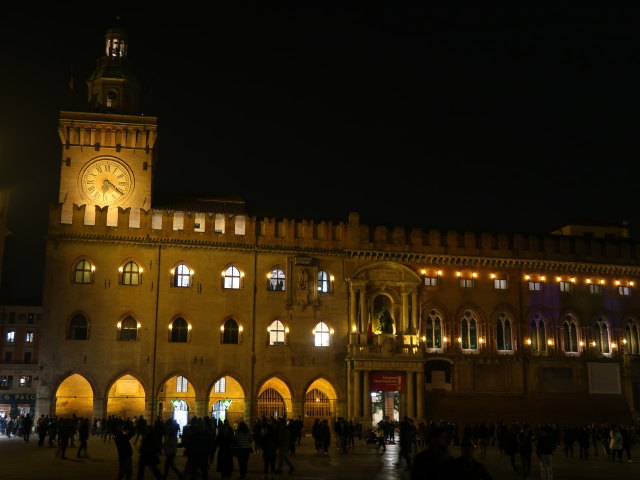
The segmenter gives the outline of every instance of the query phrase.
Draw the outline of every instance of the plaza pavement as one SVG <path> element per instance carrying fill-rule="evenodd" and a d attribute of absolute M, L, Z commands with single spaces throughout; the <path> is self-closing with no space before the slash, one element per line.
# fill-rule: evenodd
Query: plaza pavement
<path fill-rule="evenodd" d="M 40 448 L 36 446 L 37 438 L 33 437 L 28 445 L 21 439 L 2 436 L 0 440 L 0 480 L 36 480 L 115 479 L 117 471 L 117 456 L 113 443 L 107 444 L 100 439 L 92 437 L 89 441 L 89 458 L 77 459 L 75 447 L 67 450 L 68 461 L 54 457 L 56 448 Z M 312 448 L 313 442 L 310 437 L 304 437 L 296 455 L 290 458 L 297 469 L 292 475 L 285 473 L 274 478 L 308 480 L 345 480 L 349 479 L 384 480 L 408 480 L 409 474 L 404 466 L 400 468 L 395 467 L 398 450 L 397 445 L 388 445 L 386 454 L 377 454 L 373 446 L 356 443 L 356 449 L 345 455 L 337 454 L 334 444 L 328 456 L 315 455 Z M 571 479 L 629 479 L 640 478 L 640 449 L 636 446 L 632 454 L 638 457 L 636 462 L 612 463 L 610 459 L 602 456 L 590 457 L 587 461 L 576 459 L 565 459 L 558 450 L 554 456 L 554 480 Z M 500 471 L 500 461 L 497 448 L 489 447 L 489 459 L 484 464 L 496 480 L 515 480 L 523 478 L 512 472 Z M 262 459 L 260 455 L 251 455 L 247 479 L 262 479 Z M 539 468 L 534 454 L 531 480 L 540 479 Z M 180 455 L 175 460 L 179 468 L 183 467 L 186 459 Z M 137 451 L 134 457 L 134 480 L 137 473 Z M 219 479 L 221 475 L 211 470 L 209 478 Z M 231 478 L 238 479 L 237 462 Z M 450 451 L 457 456 L 459 450 L 453 446 Z M 152 479 L 151 473 L 147 471 L 145 478 Z M 168 478 L 178 478 L 172 474 Z"/>

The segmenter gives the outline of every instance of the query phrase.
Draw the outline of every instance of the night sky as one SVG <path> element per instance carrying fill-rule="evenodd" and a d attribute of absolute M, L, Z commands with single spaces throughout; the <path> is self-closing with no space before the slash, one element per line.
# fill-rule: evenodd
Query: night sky
<path fill-rule="evenodd" d="M 244 9 L 203 14 L 116 12 L 96 16 L 94 12 L 41 16 L 5 13 L 0 38 L 0 187 L 12 189 L 12 198 L 3 282 L 14 302 L 39 301 L 48 204 L 57 200 L 60 154 L 56 120 L 60 109 L 82 107 L 86 94 L 85 80 L 103 51 L 104 33 L 119 14 L 130 39 L 129 55 L 143 84 L 143 112 L 160 116 L 160 162 L 156 170 L 155 191 L 240 195 L 254 214 L 344 221 L 349 211 L 359 211 L 365 223 L 484 230 L 545 232 L 576 218 L 616 222 L 626 219 L 638 227 L 637 176 L 632 164 L 637 161 L 640 70 L 640 11 L 636 9 L 531 9 L 509 10 L 467 9 Z M 77 92 L 68 94 L 71 75 Z"/>

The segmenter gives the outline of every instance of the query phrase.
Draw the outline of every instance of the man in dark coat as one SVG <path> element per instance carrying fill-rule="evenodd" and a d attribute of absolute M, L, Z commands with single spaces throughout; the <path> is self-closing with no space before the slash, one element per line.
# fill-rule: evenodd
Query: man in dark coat
<path fill-rule="evenodd" d="M 122 424 L 117 424 L 115 428 L 114 442 L 117 448 L 119 465 L 117 480 L 131 480 L 132 476 L 132 458 L 133 452 L 130 441 L 133 435 L 133 431 L 127 429 L 126 434 L 123 430 Z"/>
<path fill-rule="evenodd" d="M 449 459 L 448 447 L 450 440 L 447 432 L 444 428 L 435 427 L 432 431 L 432 436 L 430 446 L 415 457 L 411 476 L 411 480 L 417 480 L 432 479 L 437 480 L 450 478 L 447 466 Z"/>

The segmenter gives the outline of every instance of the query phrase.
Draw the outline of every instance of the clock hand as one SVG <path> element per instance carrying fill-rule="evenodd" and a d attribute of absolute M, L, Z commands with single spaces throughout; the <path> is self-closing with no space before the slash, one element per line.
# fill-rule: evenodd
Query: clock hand
<path fill-rule="evenodd" d="M 117 192 L 124 196 L 124 192 L 117 187 L 111 182 L 109 180 L 105 180 L 111 188 L 112 188 Z"/>

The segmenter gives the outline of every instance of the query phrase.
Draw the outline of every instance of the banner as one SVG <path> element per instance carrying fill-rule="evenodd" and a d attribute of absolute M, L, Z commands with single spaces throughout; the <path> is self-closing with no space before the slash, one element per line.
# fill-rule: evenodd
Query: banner
<path fill-rule="evenodd" d="M 392 391 L 405 392 L 405 373 L 388 372 L 382 373 L 370 373 L 371 391 L 378 391 L 387 392 Z"/>

